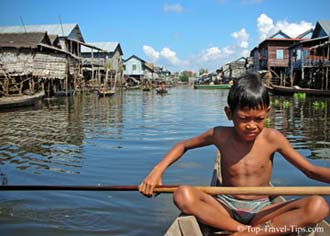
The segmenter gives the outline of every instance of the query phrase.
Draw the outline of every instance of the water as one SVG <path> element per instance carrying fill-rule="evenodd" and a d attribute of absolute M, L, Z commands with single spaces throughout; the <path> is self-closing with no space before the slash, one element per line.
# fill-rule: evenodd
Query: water
<path fill-rule="evenodd" d="M 153 92 L 131 91 L 122 91 L 109 98 L 98 98 L 95 94 L 49 100 L 45 100 L 34 107 L 0 112 L 0 180 L 9 184 L 27 184 L 82 185 L 138 185 L 148 172 L 176 142 L 196 135 L 216 125 L 230 125 L 224 114 L 223 108 L 226 104 L 227 90 L 196 90 L 185 87 L 171 88 L 168 95 L 161 96 Z M 136 192 L 88 192 L 45 191 L 41 192 L 0 192 L 0 235 L 90 235 L 162 235 L 179 212 L 172 202 L 171 194 L 162 194 L 155 198 L 146 198 Z M 307 98 L 303 100 L 286 97 L 272 97 L 273 108 L 270 114 L 269 125 L 278 129 L 287 136 L 295 148 L 312 162 L 322 166 L 329 166 L 330 142 L 329 131 L 330 117 L 328 113 L 330 103 L 324 99 Z M 178 184 L 209 185 L 215 154 L 215 147 L 205 147 L 187 152 L 184 157 L 169 168 L 163 176 L 164 184 Z M 285 161 L 280 155 L 276 155 L 273 182 L 277 185 L 323 185 L 322 183 L 310 180 Z"/>

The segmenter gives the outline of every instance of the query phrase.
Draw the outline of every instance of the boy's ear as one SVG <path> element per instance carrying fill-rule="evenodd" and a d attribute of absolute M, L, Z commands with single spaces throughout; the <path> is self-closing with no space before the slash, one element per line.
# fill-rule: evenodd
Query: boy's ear
<path fill-rule="evenodd" d="M 232 120 L 232 113 L 229 107 L 227 106 L 225 106 L 224 110 L 228 119 L 228 120 Z"/>
<path fill-rule="evenodd" d="M 271 110 L 272 109 L 270 105 L 267 109 L 267 112 L 268 114 Z"/>

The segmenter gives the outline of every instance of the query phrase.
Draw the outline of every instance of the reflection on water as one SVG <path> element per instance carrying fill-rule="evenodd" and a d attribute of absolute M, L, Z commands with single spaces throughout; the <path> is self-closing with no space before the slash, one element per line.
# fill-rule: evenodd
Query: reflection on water
<path fill-rule="evenodd" d="M 273 97 L 272 103 L 273 111 L 271 123 L 277 129 L 287 136 L 295 148 L 300 149 L 309 149 L 311 154 L 306 156 L 307 158 L 316 159 L 329 159 L 330 149 L 329 150 L 330 144 L 329 140 L 330 134 L 330 123 L 329 100 L 325 98 L 313 97 L 302 98 L 296 97 Z"/>
<path fill-rule="evenodd" d="M 155 92 L 129 91 L 119 91 L 111 98 L 99 98 L 93 94 L 46 100 L 34 107 L 8 111 L 0 111 L 0 177 L 2 183 L 19 184 L 121 185 L 137 185 L 149 171 L 177 141 L 196 135 L 215 125 L 232 125 L 225 117 L 223 108 L 226 104 L 227 90 L 196 90 L 189 88 L 172 88 L 166 96 L 159 96 Z M 45 192 L 10 192 L 0 193 L 0 235 L 161 235 L 178 213 L 171 199 L 171 195 L 164 194 L 152 199 L 145 198 L 136 192 Z M 269 126 L 280 130 L 290 141 L 296 150 L 315 164 L 329 166 L 330 143 L 329 134 L 329 103 L 327 99 L 315 98 L 272 97 L 272 110 L 269 116 Z M 214 146 L 188 151 L 183 158 L 169 168 L 164 175 L 164 184 L 180 184 L 207 185 L 210 181 L 215 153 Z M 320 185 L 319 182 L 309 180 L 277 154 L 274 162 L 273 182 L 278 185 Z"/>
<path fill-rule="evenodd" d="M 1 138 L 0 142 L 1 164 L 10 163 L 22 170 L 32 168 L 34 173 L 38 173 L 42 169 L 62 172 L 79 173 L 79 169 L 81 160 L 81 146 L 84 137 L 82 123 L 82 101 L 78 99 L 71 101 L 67 98 L 54 101 L 46 100 L 42 109 L 30 109 L 7 112 L 0 113 L 0 134 Z"/>

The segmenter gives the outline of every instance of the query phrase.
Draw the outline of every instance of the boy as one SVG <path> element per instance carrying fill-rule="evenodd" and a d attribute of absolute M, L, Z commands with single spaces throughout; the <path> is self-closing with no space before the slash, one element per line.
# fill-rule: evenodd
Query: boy
<path fill-rule="evenodd" d="M 221 153 L 221 166 L 223 186 L 269 186 L 271 175 L 273 154 L 278 151 L 286 160 L 299 169 L 306 175 L 311 178 L 330 183 L 330 169 L 316 166 L 310 163 L 296 151 L 292 148 L 287 139 L 279 132 L 271 128 L 265 128 L 264 126 L 267 115 L 271 108 L 267 90 L 256 74 L 249 73 L 242 76 L 235 81 L 229 92 L 227 100 L 228 104 L 225 108 L 225 112 L 229 120 L 233 121 L 234 127 L 224 127 L 220 126 L 212 128 L 200 135 L 177 143 L 152 170 L 139 186 L 139 191 L 147 196 L 151 196 L 156 185 L 162 184 L 161 177 L 166 168 L 182 156 L 187 150 L 208 145 L 215 145 Z M 309 196 L 301 199 L 289 201 L 283 203 L 271 204 L 267 196 L 241 195 L 219 195 L 215 198 L 190 186 L 180 186 L 173 194 L 175 204 L 183 213 L 193 215 L 201 222 L 216 228 L 228 231 L 232 231 L 234 236 L 253 235 L 283 235 L 283 229 L 288 233 L 294 231 L 295 227 L 307 227 L 319 222 L 328 215 L 329 207 L 325 200 L 319 196 Z M 279 229 L 269 231 L 270 227 Z M 258 227 L 258 230 L 250 230 L 254 227 Z"/>

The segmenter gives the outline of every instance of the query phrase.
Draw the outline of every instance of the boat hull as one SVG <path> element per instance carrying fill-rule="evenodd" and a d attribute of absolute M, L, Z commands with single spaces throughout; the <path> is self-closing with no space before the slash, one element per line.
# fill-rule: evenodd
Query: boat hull
<path fill-rule="evenodd" d="M 207 226 L 197 221 L 197 220 L 194 216 L 181 214 L 176 218 L 166 232 L 164 236 L 199 236 L 222 235 L 227 235 L 227 232 L 220 231 L 213 228 Z M 221 156 L 218 151 L 216 158 L 211 182 L 211 186 L 216 186 L 221 185 L 222 180 L 221 171 Z M 304 236 L 326 236 L 330 235 L 330 224 L 324 220 L 319 223 L 315 226 L 315 231 L 308 234 L 304 234 Z M 284 202 L 286 201 L 283 196 L 278 196 L 271 199 L 272 203 Z"/>
<path fill-rule="evenodd" d="M 34 105 L 37 101 L 41 100 L 45 95 L 45 91 L 41 91 L 37 93 L 32 95 L 23 95 L 17 96 L 1 97 L 0 100 L 0 109 L 8 109 L 20 107 L 30 106 Z"/>
<path fill-rule="evenodd" d="M 276 85 L 272 85 L 269 89 L 269 91 L 275 95 L 292 95 L 296 93 L 305 93 L 306 95 L 313 96 L 330 96 L 330 90 L 311 89 L 307 88 L 291 87 L 280 86 Z"/>
<path fill-rule="evenodd" d="M 98 90 L 98 93 L 99 97 L 104 97 L 111 96 L 115 94 L 115 91 L 113 90 L 109 90 L 101 91 L 103 90 Z"/>
<path fill-rule="evenodd" d="M 229 84 L 217 84 L 213 85 L 194 85 L 194 89 L 230 89 L 231 85 Z"/>

